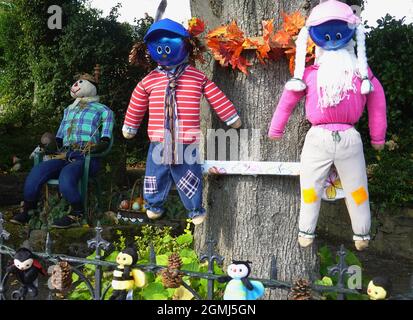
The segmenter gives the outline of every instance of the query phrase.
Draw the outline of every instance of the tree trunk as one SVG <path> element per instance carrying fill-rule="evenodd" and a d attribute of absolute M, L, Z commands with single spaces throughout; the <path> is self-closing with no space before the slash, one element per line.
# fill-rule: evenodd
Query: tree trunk
<path fill-rule="evenodd" d="M 299 179 L 295 177 L 265 176 L 209 176 L 205 184 L 205 204 L 209 215 L 207 221 L 195 230 L 196 247 L 199 253 L 205 253 L 206 241 L 211 238 L 217 241 L 217 252 L 225 258 L 225 267 L 233 260 L 252 260 L 252 277 L 269 278 L 272 258 L 276 259 L 278 280 L 291 281 L 300 278 L 312 278 L 316 275 L 317 265 L 316 247 L 301 249 L 297 244 L 300 197 Z M 270 62 L 264 66 L 257 63 L 249 69 L 250 73 L 247 77 L 240 72 L 220 67 L 214 61 L 207 66 L 200 66 L 234 103 L 241 115 L 244 129 L 260 129 L 260 148 L 248 146 L 251 161 L 298 161 L 308 126 L 305 121 L 303 106 L 297 107 L 288 124 L 285 136 L 281 142 L 272 142 L 266 137 L 271 118 L 286 82 L 290 77 L 287 60 L 283 59 L 278 62 Z M 275 17 L 275 24 L 280 26 L 282 22 L 281 12 L 289 13 L 299 10 L 307 16 L 314 1 L 294 0 L 208 0 L 191 0 L 192 15 L 203 18 L 210 29 L 234 19 L 247 36 L 257 36 L 262 34 L 261 21 Z M 208 128 L 226 128 L 208 110 L 203 120 Z M 278 290 L 267 290 L 266 299 L 286 299 L 288 292 Z M 247 58 L 255 59 L 253 52 Z"/>

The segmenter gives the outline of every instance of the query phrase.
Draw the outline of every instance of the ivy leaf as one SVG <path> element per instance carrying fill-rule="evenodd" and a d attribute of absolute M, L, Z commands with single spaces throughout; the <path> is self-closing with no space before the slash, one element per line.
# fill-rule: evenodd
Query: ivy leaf
<path fill-rule="evenodd" d="M 362 266 L 360 261 L 354 253 L 348 250 L 347 251 L 347 252 L 345 260 L 346 262 L 349 266 L 356 265 L 360 267 Z"/>
<path fill-rule="evenodd" d="M 116 260 L 116 258 L 119 253 L 118 251 L 116 251 L 112 252 L 109 256 L 107 256 L 105 260 L 111 262 L 115 262 Z"/>
<path fill-rule="evenodd" d="M 190 234 L 182 234 L 184 235 L 180 235 L 176 240 L 177 244 L 181 245 L 186 244 L 191 244 L 193 241 L 193 236 Z"/>
<path fill-rule="evenodd" d="M 157 282 L 153 282 L 143 289 L 141 293 L 145 300 L 167 300 L 168 298 L 168 293 L 161 283 Z"/>
<path fill-rule="evenodd" d="M 168 264 L 168 256 L 166 255 L 157 255 L 156 258 L 156 264 L 162 266 L 167 266 Z"/>
<path fill-rule="evenodd" d="M 333 282 L 332 278 L 325 276 L 320 280 L 316 281 L 316 284 L 324 286 L 333 286 Z"/>
<path fill-rule="evenodd" d="M 176 289 L 173 296 L 173 300 L 192 300 L 194 297 L 192 293 L 189 290 L 182 286 L 180 286 L 180 287 Z"/>
<path fill-rule="evenodd" d="M 195 251 L 192 249 L 184 248 L 186 249 L 181 250 L 180 253 L 179 253 L 182 258 L 187 257 L 185 258 L 190 258 L 194 260 L 198 259 L 198 257 Z"/>
<path fill-rule="evenodd" d="M 183 261 L 184 265 L 183 263 L 182 269 L 186 271 L 190 271 L 197 272 L 199 271 L 199 263 L 195 261 L 188 261 L 188 258 L 184 258 Z"/>

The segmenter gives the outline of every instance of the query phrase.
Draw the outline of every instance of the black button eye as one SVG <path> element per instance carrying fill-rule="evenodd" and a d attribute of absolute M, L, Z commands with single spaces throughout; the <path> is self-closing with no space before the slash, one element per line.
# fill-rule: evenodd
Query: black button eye
<path fill-rule="evenodd" d="M 331 36 L 328 34 L 325 35 L 325 40 L 327 41 L 331 41 Z"/>
<path fill-rule="evenodd" d="M 80 80 L 79 82 L 80 84 L 83 83 L 83 80 Z"/>
<path fill-rule="evenodd" d="M 171 52 L 171 50 L 169 46 L 166 46 L 165 49 L 166 54 L 170 54 Z"/>
<path fill-rule="evenodd" d="M 157 52 L 158 54 L 162 54 L 163 51 L 161 46 L 158 46 L 157 48 Z"/>
<path fill-rule="evenodd" d="M 337 40 L 341 40 L 343 37 L 341 33 L 337 33 L 336 36 Z"/>

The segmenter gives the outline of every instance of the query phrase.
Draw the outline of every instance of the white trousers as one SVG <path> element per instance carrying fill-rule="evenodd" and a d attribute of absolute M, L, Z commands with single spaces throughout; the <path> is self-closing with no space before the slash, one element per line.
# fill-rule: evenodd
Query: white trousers
<path fill-rule="evenodd" d="M 370 240 L 369 236 L 371 221 L 370 209 L 368 195 L 366 167 L 360 134 L 353 128 L 341 132 L 327 130 L 320 127 L 312 127 L 307 134 L 301 156 L 300 182 L 301 188 L 301 206 L 299 224 L 300 237 L 314 238 L 320 207 L 323 190 L 323 185 L 328 175 L 330 167 L 334 164 L 340 177 L 342 186 L 346 197 L 346 203 L 350 216 L 354 235 L 353 240 Z"/>

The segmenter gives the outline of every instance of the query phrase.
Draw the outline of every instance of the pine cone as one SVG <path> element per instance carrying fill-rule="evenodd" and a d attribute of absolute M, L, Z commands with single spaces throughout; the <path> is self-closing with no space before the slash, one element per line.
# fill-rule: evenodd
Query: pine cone
<path fill-rule="evenodd" d="M 72 272 L 71 267 L 68 262 L 66 262 L 62 261 L 57 264 L 53 268 L 51 276 L 51 283 L 54 289 L 58 290 L 63 292 L 69 290 L 72 284 Z"/>
<path fill-rule="evenodd" d="M 161 271 L 162 281 L 163 284 L 165 288 L 176 288 L 180 287 L 182 283 L 182 279 L 183 275 L 179 272 L 176 270 L 179 270 L 182 266 L 182 261 L 178 253 L 174 253 L 169 256 L 168 261 L 168 268 Z"/>
<path fill-rule="evenodd" d="M 179 255 L 180 254 L 174 253 L 173 253 L 169 256 L 168 261 L 168 268 L 171 269 L 179 270 L 182 266 L 182 260 Z"/>
<path fill-rule="evenodd" d="M 294 284 L 289 294 L 289 300 L 312 300 L 312 293 L 311 284 L 308 280 L 302 279 L 298 279 Z"/>

